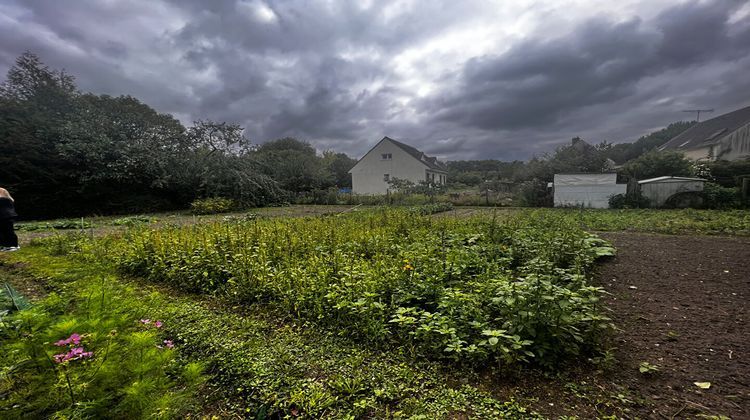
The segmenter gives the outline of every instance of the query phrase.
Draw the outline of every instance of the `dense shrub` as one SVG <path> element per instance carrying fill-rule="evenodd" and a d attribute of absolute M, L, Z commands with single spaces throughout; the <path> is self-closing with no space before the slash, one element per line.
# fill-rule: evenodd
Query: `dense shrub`
<path fill-rule="evenodd" d="M 709 182 L 704 183 L 704 188 L 702 195 L 704 201 L 703 205 L 707 208 L 716 209 L 724 209 L 737 208 L 741 207 L 741 199 L 738 188 L 728 187 L 722 187 L 721 185 Z"/>
<path fill-rule="evenodd" d="M 609 202 L 609 207 L 615 209 L 649 208 L 650 204 L 650 200 L 639 193 L 630 193 L 626 194 L 618 194 L 610 197 Z"/>
<path fill-rule="evenodd" d="M 601 289 L 587 285 L 589 271 L 596 256 L 611 253 L 611 248 L 562 219 L 546 215 L 497 223 L 479 219 L 463 221 L 415 216 L 410 210 L 383 210 L 315 219 L 257 220 L 247 223 L 202 225 L 189 228 L 133 232 L 115 252 L 117 265 L 126 272 L 193 291 L 224 294 L 245 304 L 261 301 L 273 304 L 289 314 L 318 323 L 342 334 L 379 346 L 391 343 L 408 346 L 424 356 L 476 363 L 496 362 L 508 365 L 525 362 L 551 366 L 563 358 L 596 348 L 600 334 L 611 326 L 597 305 Z"/>
<path fill-rule="evenodd" d="M 750 176 L 750 157 L 743 160 L 731 161 L 718 161 L 707 164 L 709 175 L 714 181 L 716 183 L 724 187 L 733 187 L 741 185 L 741 179 L 746 176 Z"/>
<path fill-rule="evenodd" d="M 518 204 L 522 206 L 533 207 L 552 207 L 552 196 L 547 186 L 547 182 L 540 179 L 533 179 L 520 183 L 516 190 L 515 199 Z"/>
<path fill-rule="evenodd" d="M 210 198 L 199 199 L 192 202 L 190 206 L 192 214 L 202 215 L 222 213 L 231 211 L 237 208 L 237 204 L 233 200 L 221 197 L 214 197 Z"/>

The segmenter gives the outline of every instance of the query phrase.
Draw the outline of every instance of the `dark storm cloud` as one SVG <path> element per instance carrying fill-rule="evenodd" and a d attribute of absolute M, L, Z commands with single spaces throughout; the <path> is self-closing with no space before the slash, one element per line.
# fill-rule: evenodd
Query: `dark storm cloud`
<path fill-rule="evenodd" d="M 731 35 L 728 19 L 736 4 L 726 2 L 706 4 L 692 3 L 670 9 L 656 18 L 653 26 L 638 19 L 617 23 L 605 18 L 595 18 L 584 23 L 567 36 L 549 41 L 528 40 L 515 46 L 502 55 L 481 57 L 469 60 L 464 69 L 461 84 L 451 93 L 439 96 L 431 103 L 426 101 L 425 110 L 434 114 L 436 119 L 485 130 L 514 129 L 556 125 L 567 115 L 589 106 L 614 103 L 622 99 L 639 94 L 638 85 L 644 78 L 678 68 L 684 69 L 717 61 L 732 61 L 750 54 L 750 25 L 734 25 L 740 29 Z M 726 80 L 728 85 L 736 81 Z"/>
<path fill-rule="evenodd" d="M 335 149 L 358 157 L 383 135 L 394 136 L 441 158 L 489 158 L 524 159 L 547 151 L 578 134 L 590 140 L 628 141 L 686 116 L 678 111 L 695 106 L 716 108 L 718 113 L 750 104 L 750 75 L 750 16 L 737 14 L 744 1 L 664 2 L 651 14 L 630 10 L 597 15 L 580 8 L 574 11 L 556 1 L 511 9 L 508 3 L 437 1 L 373 1 L 370 6 L 348 1 L 285 1 L 235 0 L 219 1 L 65 2 L 35 0 L 0 3 L 0 71 L 4 72 L 24 50 L 34 51 L 51 67 L 63 68 L 75 75 L 82 90 L 100 93 L 133 95 L 162 112 L 172 113 L 186 123 L 205 118 L 241 123 L 254 142 L 292 135 L 313 142 L 320 149 Z M 494 53 L 488 48 L 468 55 L 478 38 L 462 39 L 475 28 L 497 36 L 490 45 L 507 47 Z M 536 16 L 538 25 L 519 26 L 520 33 L 493 31 L 530 16 Z"/>

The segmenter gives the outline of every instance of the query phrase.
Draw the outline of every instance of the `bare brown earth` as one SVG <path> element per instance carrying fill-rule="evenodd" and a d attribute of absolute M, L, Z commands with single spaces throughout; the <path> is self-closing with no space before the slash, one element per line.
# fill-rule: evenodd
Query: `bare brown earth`
<path fill-rule="evenodd" d="M 490 373 L 478 379 L 480 385 L 501 399 L 516 398 L 547 417 L 574 416 L 581 419 L 598 418 L 684 419 L 707 415 L 715 418 L 750 419 L 750 329 L 747 302 L 750 292 L 750 238 L 707 236 L 679 236 L 629 233 L 599 233 L 617 247 L 618 255 L 600 265 L 596 281 L 609 293 L 604 300 L 618 329 L 610 341 L 612 358 L 562 368 L 558 374 L 526 371 L 504 377 Z M 644 374 L 638 370 L 642 361 L 656 366 L 658 371 Z M 694 382 L 711 382 L 709 389 L 698 388 Z"/>
<path fill-rule="evenodd" d="M 613 242 L 618 250 L 618 256 L 601 267 L 599 281 L 611 295 L 607 299 L 614 321 L 621 330 L 615 340 L 618 368 L 611 381 L 623 386 L 646 399 L 637 411 L 645 417 L 688 418 L 700 414 L 723 415 L 738 419 L 750 417 L 750 329 L 747 300 L 750 295 L 750 238 L 693 236 L 674 236 L 624 233 L 607 233 L 600 235 Z M 643 361 L 659 366 L 659 371 L 651 375 L 642 375 L 637 368 Z M 693 382 L 711 382 L 710 389 L 701 389 Z"/>

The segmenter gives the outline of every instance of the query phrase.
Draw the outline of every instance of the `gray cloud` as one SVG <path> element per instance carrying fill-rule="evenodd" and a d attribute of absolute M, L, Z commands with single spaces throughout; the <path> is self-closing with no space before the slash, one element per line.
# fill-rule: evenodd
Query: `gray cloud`
<path fill-rule="evenodd" d="M 688 4 L 666 11 L 651 25 L 638 19 L 617 23 L 605 18 L 587 20 L 567 36 L 547 41 L 530 40 L 517 45 L 503 55 L 482 57 L 469 60 L 464 69 L 462 83 L 451 93 L 438 95 L 432 103 L 426 101 L 425 109 L 439 120 L 487 130 L 512 129 L 539 126 L 555 126 L 567 115 L 592 105 L 611 104 L 624 98 L 649 94 L 638 90 L 638 83 L 645 78 L 675 69 L 684 69 L 717 61 L 730 61 L 750 55 L 750 27 L 746 25 L 738 34 L 730 36 L 727 20 L 735 7 L 728 2 L 712 4 Z"/>
<path fill-rule="evenodd" d="M 260 0 L 103 2 L 93 1 L 65 3 L 37 0 L 0 4 L 0 72 L 4 72 L 25 49 L 38 53 L 46 63 L 76 75 L 81 89 L 100 93 L 133 95 L 163 112 L 170 112 L 188 124 L 194 119 L 205 118 L 241 123 L 255 142 L 292 135 L 313 142 L 320 149 L 335 149 L 358 157 L 385 134 L 400 139 L 446 159 L 472 158 L 523 159 L 546 152 L 577 134 L 593 141 L 631 141 L 643 134 L 689 116 L 678 112 L 688 106 L 712 107 L 722 112 L 750 104 L 750 79 L 746 71 L 750 62 L 750 8 L 741 1 L 653 1 L 604 9 L 595 2 L 581 6 L 541 0 L 537 4 L 512 5 L 508 3 L 395 0 L 366 4 L 344 1 L 320 2 L 287 0 L 266 2 Z"/>

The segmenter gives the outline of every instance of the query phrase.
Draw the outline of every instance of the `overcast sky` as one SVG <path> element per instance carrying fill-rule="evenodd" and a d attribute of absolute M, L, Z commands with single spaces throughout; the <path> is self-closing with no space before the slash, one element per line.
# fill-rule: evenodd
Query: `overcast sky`
<path fill-rule="evenodd" d="M 114 95 L 128 94 L 187 123 L 200 118 L 241 123 L 254 143 L 290 135 L 313 143 L 319 150 L 334 149 L 358 158 L 386 134 L 444 159 L 525 159 L 551 150 L 578 135 L 590 141 L 628 142 L 672 122 L 694 117 L 679 111 L 692 108 L 715 108 L 715 115 L 750 105 L 750 2 L 740 0 L 714 1 L 639 0 L 448 1 L 308 1 L 177 1 L 152 0 L 132 1 L 28 1 L 0 0 L 0 71 L 3 75 L 25 49 L 38 54 L 50 67 L 63 68 L 74 75 L 81 90 Z"/>

